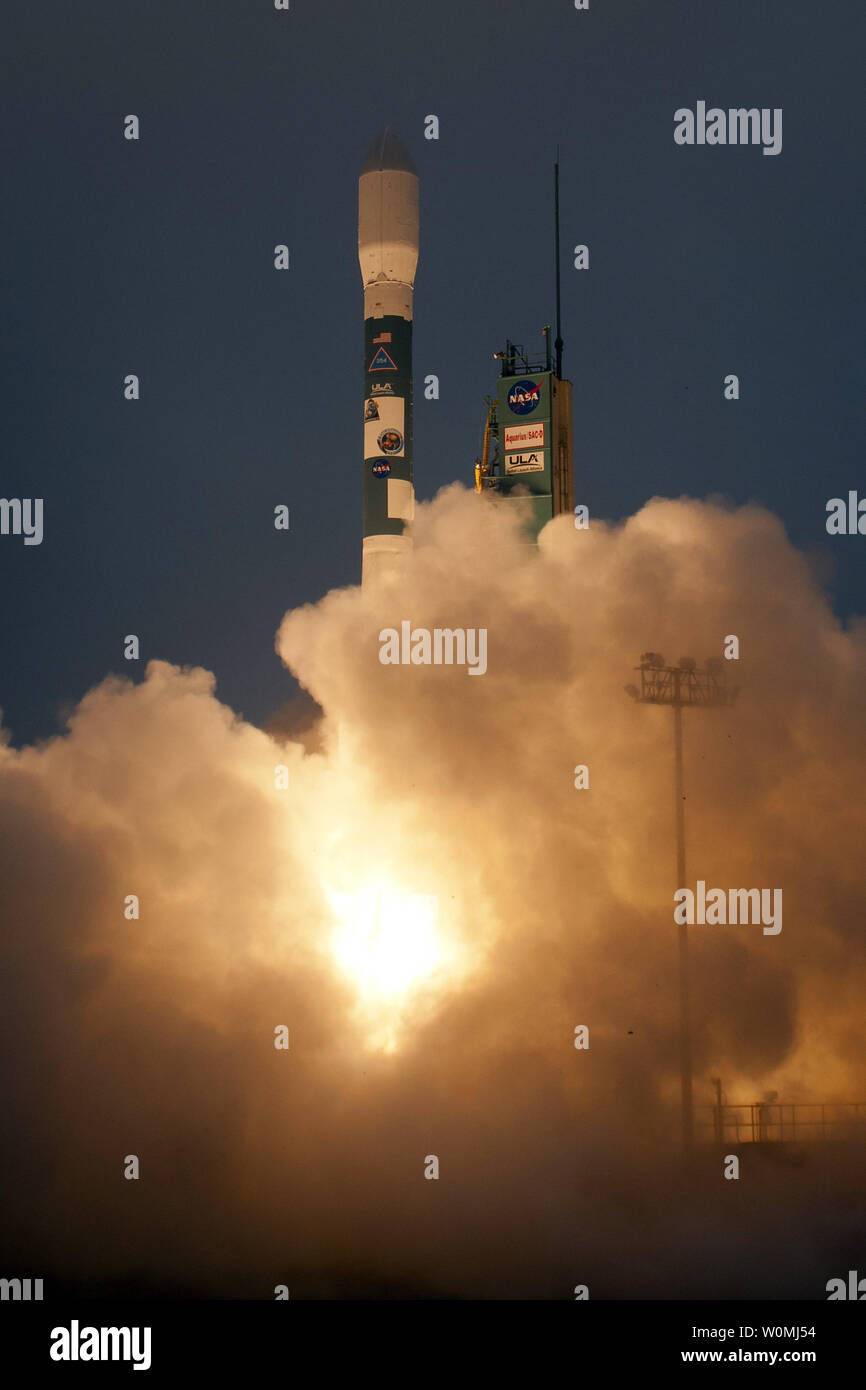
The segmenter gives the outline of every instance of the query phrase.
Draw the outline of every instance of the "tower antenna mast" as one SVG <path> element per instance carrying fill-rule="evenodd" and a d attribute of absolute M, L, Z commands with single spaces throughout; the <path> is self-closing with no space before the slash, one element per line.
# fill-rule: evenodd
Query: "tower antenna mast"
<path fill-rule="evenodd" d="M 554 191 L 555 259 L 556 311 L 555 368 L 556 377 L 562 380 L 562 358 L 563 342 L 561 328 L 560 252 L 559 180 L 559 148 L 557 145 L 556 159 L 554 167 Z"/>

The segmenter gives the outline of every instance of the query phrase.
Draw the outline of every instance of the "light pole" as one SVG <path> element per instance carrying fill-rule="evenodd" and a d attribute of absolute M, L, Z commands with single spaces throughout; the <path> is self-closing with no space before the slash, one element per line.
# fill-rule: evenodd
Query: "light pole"
<path fill-rule="evenodd" d="M 682 711 L 685 706 L 716 707 L 732 704 L 738 692 L 736 688 L 727 686 L 724 662 L 717 658 L 708 658 L 702 670 L 691 657 L 681 658 L 677 666 L 667 667 L 661 654 L 649 652 L 640 656 L 640 689 L 633 685 L 626 686 L 627 693 L 639 703 L 672 706 L 674 718 L 675 792 L 677 854 L 677 890 L 686 886 L 683 770 Z M 693 1140 L 693 1116 L 690 997 L 687 923 L 679 923 L 678 928 L 678 984 L 679 1002 L 682 1144 L 685 1152 L 691 1151 Z"/>

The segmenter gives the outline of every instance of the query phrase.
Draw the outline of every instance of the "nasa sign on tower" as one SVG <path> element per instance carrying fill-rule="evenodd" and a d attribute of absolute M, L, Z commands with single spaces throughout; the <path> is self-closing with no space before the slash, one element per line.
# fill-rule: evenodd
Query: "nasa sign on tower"
<path fill-rule="evenodd" d="M 551 416 L 554 388 L 552 371 L 540 369 L 538 363 L 527 359 L 516 360 L 513 352 L 503 363 L 515 363 L 510 372 L 500 375 L 497 407 L 498 417 L 501 479 L 496 490 L 504 497 L 511 498 L 521 514 L 530 533 L 537 534 L 546 520 L 554 514 L 552 462 L 555 436 Z"/>
<path fill-rule="evenodd" d="M 541 382 L 537 383 L 527 379 L 522 379 L 513 383 L 507 393 L 507 403 L 509 410 L 518 415 L 525 415 L 534 411 L 538 406 L 540 402 Z"/>

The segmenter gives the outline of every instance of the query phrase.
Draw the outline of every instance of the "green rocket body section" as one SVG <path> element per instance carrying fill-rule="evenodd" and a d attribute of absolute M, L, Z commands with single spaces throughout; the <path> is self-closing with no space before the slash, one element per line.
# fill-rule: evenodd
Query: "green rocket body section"
<path fill-rule="evenodd" d="M 404 535 L 408 524 L 400 515 L 399 490 L 388 486 L 393 482 L 413 483 L 412 340 L 412 322 L 398 315 L 365 319 L 363 428 L 364 432 L 364 536 Z"/>

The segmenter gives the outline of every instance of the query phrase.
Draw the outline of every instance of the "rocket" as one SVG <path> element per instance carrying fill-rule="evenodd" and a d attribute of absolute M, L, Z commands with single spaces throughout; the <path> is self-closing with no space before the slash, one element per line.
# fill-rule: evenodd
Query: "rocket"
<path fill-rule="evenodd" d="M 378 134 L 361 166 L 358 190 L 358 253 L 364 292 L 364 393 L 363 397 L 364 477 L 362 584 L 367 585 L 378 574 L 399 569 L 401 559 L 411 548 L 414 511 L 412 334 L 414 277 L 418 258 L 418 177 L 409 152 L 389 126 Z"/>

